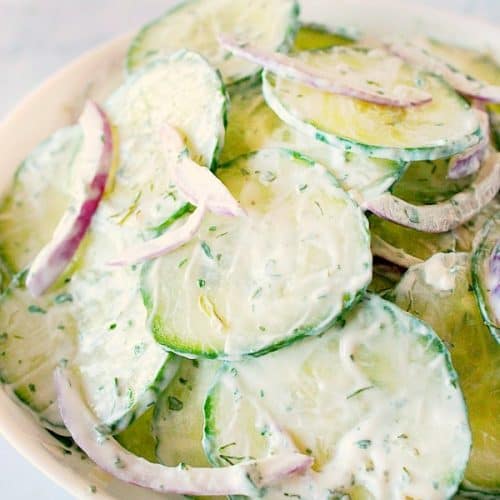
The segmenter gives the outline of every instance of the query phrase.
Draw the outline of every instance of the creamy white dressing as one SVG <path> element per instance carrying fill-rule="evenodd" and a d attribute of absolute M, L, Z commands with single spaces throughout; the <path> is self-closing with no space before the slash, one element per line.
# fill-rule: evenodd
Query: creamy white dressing
<path fill-rule="evenodd" d="M 454 386 L 445 355 L 433 346 L 434 334 L 425 326 L 378 297 L 367 298 L 346 319 L 346 324 L 333 329 L 321 338 L 308 340 L 264 357 L 232 365 L 232 370 L 228 369 L 210 395 L 212 412 L 209 416 L 210 455 L 220 463 L 221 446 L 232 442 L 231 453 L 237 456 L 268 456 L 291 448 L 310 453 L 315 460 L 313 470 L 304 475 L 284 481 L 280 486 L 268 490 L 263 498 L 276 499 L 297 495 L 304 499 L 327 499 L 334 492 L 339 495 L 351 494 L 356 498 L 388 498 L 447 499 L 456 489 L 467 461 L 470 443 L 466 411 L 460 390 Z"/>
<path fill-rule="evenodd" d="M 455 288 L 458 268 L 451 265 L 455 260 L 455 256 L 451 253 L 447 259 L 446 254 L 436 254 L 427 260 L 425 266 L 422 267 L 423 278 L 426 283 L 431 286 L 437 291 L 446 292 L 450 292 Z"/>

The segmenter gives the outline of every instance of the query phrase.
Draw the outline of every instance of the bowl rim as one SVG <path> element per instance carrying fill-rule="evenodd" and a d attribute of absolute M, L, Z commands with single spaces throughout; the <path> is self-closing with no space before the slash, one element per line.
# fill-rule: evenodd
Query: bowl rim
<path fill-rule="evenodd" d="M 134 33 L 126 33 L 87 51 L 51 75 L 24 97 L 5 117 L 0 123 L 0 145 L 14 145 L 13 149 L 18 149 L 6 163 L 12 163 L 11 170 L 3 176 L 7 178 L 5 185 L 9 184 L 12 172 L 25 156 L 42 139 L 57 128 L 71 122 L 71 117 L 59 115 L 35 124 L 30 128 L 31 138 L 19 146 L 18 130 L 23 128 L 27 116 L 32 115 L 42 97 L 65 87 L 64 82 L 69 79 L 75 81 L 74 74 L 93 68 L 114 57 L 123 56 Z M 64 460 L 58 458 L 49 450 L 55 446 L 51 437 L 37 424 L 37 436 L 22 429 L 26 426 L 33 428 L 33 419 L 29 412 L 11 399 L 8 395 L 8 389 L 3 386 L 0 390 L 0 433 L 13 448 L 41 472 L 69 493 L 79 498 L 90 496 L 89 480 L 66 465 Z M 436 19 L 438 23 L 445 20 L 459 26 L 468 26 L 473 34 L 475 29 L 485 39 L 500 39 L 500 28 L 481 18 L 474 17 L 425 4 L 408 4 L 402 0 L 379 0 L 376 5 L 367 4 L 365 0 L 337 0 L 337 4 L 349 5 L 349 9 L 375 9 L 395 11 L 404 9 L 404 18 L 424 19 L 431 25 L 430 19 Z M 307 0 L 302 7 L 306 12 L 328 4 L 329 0 Z M 112 499 L 117 498 L 100 488 L 91 498 Z M 315 17 L 307 13 L 304 20 Z M 467 35 L 466 42 L 470 40 L 475 35 Z M 311 9 L 309 3 L 317 5 Z"/>

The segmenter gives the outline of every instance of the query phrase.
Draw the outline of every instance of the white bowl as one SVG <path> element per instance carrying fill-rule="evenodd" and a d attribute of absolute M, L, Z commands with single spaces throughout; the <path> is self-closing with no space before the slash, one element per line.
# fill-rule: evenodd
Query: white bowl
<path fill-rule="evenodd" d="M 117 86 L 123 77 L 122 62 L 131 36 L 127 35 L 104 45 L 86 54 L 51 78 L 24 100 L 0 126 L 0 150 L 2 154 L 2 176 L 0 180 L 0 191 L 6 191 L 16 167 L 38 143 L 59 127 L 75 122 L 86 98 L 91 97 L 101 101 Z M 500 30 L 479 20 L 464 17 L 403 1 L 389 0 L 302 0 L 302 19 L 338 26 L 351 27 L 373 34 L 402 34 L 406 36 L 422 33 L 447 41 L 500 54 Z M 77 453 L 70 455 L 64 454 L 58 442 L 39 426 L 29 412 L 14 402 L 3 389 L 0 393 L 0 430 L 10 443 L 23 455 L 48 476 L 78 498 L 89 497 L 101 499 L 163 499 L 167 497 L 115 480 Z M 97 488 L 95 494 L 91 490 L 91 485 Z M 183 498 L 172 495 L 167 498 Z"/>

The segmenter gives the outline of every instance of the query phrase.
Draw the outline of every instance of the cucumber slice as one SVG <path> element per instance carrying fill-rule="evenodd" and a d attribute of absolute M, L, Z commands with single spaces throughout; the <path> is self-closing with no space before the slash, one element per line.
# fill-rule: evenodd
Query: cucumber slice
<path fill-rule="evenodd" d="M 342 28 L 330 29 L 328 27 L 314 23 L 310 23 L 306 24 L 302 24 L 294 40 L 293 51 L 298 52 L 306 50 L 322 50 L 337 46 L 350 45 L 355 42 L 356 36 L 348 30 Z"/>
<path fill-rule="evenodd" d="M 472 279 L 474 290 L 480 311 L 486 324 L 499 344 L 500 342 L 500 270 L 499 266 L 500 256 L 500 212 L 497 212 L 495 217 L 487 223 L 478 236 L 478 242 L 472 258 Z"/>
<path fill-rule="evenodd" d="M 126 449 L 132 453 L 153 463 L 157 462 L 155 450 L 156 448 L 156 441 L 152 432 L 152 426 L 154 410 L 154 407 L 152 407 L 136 420 L 126 429 L 116 436 L 116 440 Z"/>
<path fill-rule="evenodd" d="M 276 499 L 289 497 L 322 499 L 341 498 L 414 498 L 437 499 L 449 498 L 459 486 L 469 453 L 470 437 L 465 406 L 446 348 L 428 326 L 376 296 L 368 296 L 328 333 L 316 340 L 307 340 L 265 357 L 245 361 L 223 369 L 205 404 L 206 420 L 205 445 L 208 456 L 215 466 L 225 465 L 224 456 L 231 455 L 236 462 L 249 456 L 261 457 L 296 448 L 313 456 L 314 463 L 311 471 L 298 478 L 293 478 L 263 492 L 262 498 Z"/>
<path fill-rule="evenodd" d="M 469 176 L 458 179 L 449 179 L 447 176 L 449 163 L 449 159 L 439 159 L 441 160 L 415 162 L 410 164 L 400 179 L 392 187 L 391 192 L 396 196 L 408 202 L 420 205 L 429 205 L 438 203 L 447 200 L 456 194 L 462 191 L 469 186 L 473 182 L 474 176 Z"/>
<path fill-rule="evenodd" d="M 204 423 L 203 406 L 207 393 L 213 383 L 216 372 L 220 366 L 220 362 L 205 360 L 200 361 L 184 359 L 175 378 L 164 392 L 157 403 L 154 416 L 153 428 L 157 443 L 156 453 L 160 462 L 168 466 L 176 466 L 183 463 L 189 466 L 206 467 L 210 465 L 205 455 L 202 444 Z"/>
<path fill-rule="evenodd" d="M 403 267 L 409 267 L 413 265 L 418 264 L 429 258 L 434 254 L 440 252 L 451 252 L 456 250 L 457 243 L 453 232 L 441 233 L 425 233 L 409 228 L 404 227 L 371 214 L 369 218 L 372 240 L 372 250 L 375 255 L 383 258 Z"/>
<path fill-rule="evenodd" d="M 347 153 L 316 140 L 294 129 L 283 122 L 277 116 L 267 105 L 259 88 L 233 92 L 232 97 L 225 146 L 221 155 L 221 161 L 226 162 L 244 154 L 266 148 L 283 147 L 301 152 L 328 168 L 338 180 L 342 188 L 350 193 L 359 202 L 376 197 L 387 191 L 402 174 L 406 165 L 401 162 L 371 158 L 366 156 Z"/>
<path fill-rule="evenodd" d="M 50 293 L 41 298 L 34 299 L 24 285 L 24 273 L 15 278 L 0 300 L 0 376 L 0 380 L 7 385 L 14 395 L 33 411 L 42 425 L 59 434 L 65 434 L 65 429 L 57 407 L 56 393 L 53 381 L 53 372 L 58 363 L 66 363 L 74 357 L 77 343 L 76 337 L 77 331 L 74 319 L 74 306 L 72 296 L 62 289 L 54 293 Z"/>
<path fill-rule="evenodd" d="M 112 190 L 102 201 L 94 217 L 87 243 L 69 287 L 78 307 L 79 350 L 76 360 L 87 402 L 106 430 L 113 433 L 120 432 L 152 405 L 175 373 L 178 362 L 155 342 L 146 324 L 146 314 L 139 288 L 140 269 L 136 267 L 111 268 L 107 263 L 123 253 L 124 249 L 137 245 L 147 238 L 155 237 L 189 210 L 189 205 L 172 184 L 167 168 L 170 161 L 161 145 L 161 128 L 166 122 L 185 135 L 192 156 L 203 165 L 212 165 L 223 140 L 226 102 L 224 87 L 217 73 L 201 56 L 184 51 L 156 61 L 131 77 L 107 102 L 106 109 L 119 135 L 120 159 Z"/>
<path fill-rule="evenodd" d="M 226 84 L 234 84 L 255 76 L 259 71 L 259 67 L 232 56 L 220 47 L 217 38 L 218 33 L 227 32 L 244 35 L 245 39 L 267 49 L 286 51 L 291 44 L 298 28 L 299 6 L 294 0 L 186 0 L 177 5 L 160 18 L 145 26 L 134 39 L 129 49 L 126 63 L 129 73 L 162 54 L 185 48 L 198 52 L 207 58 L 211 64 L 219 69 L 223 75 Z"/>
<path fill-rule="evenodd" d="M 227 105 L 225 88 L 218 73 L 198 54 L 182 51 L 165 58 L 157 60 L 129 78 L 125 84 L 113 94 L 106 104 L 106 111 L 119 132 L 120 152 L 120 161 L 111 195 L 99 211 L 118 226 L 140 233 L 143 240 L 157 235 L 156 228 L 165 229 L 165 222 L 186 210 L 186 202 L 173 184 L 167 169 L 170 161 L 163 146 L 162 127 L 166 124 L 176 129 L 185 137 L 191 158 L 199 164 L 212 168 L 216 163 L 224 140 Z"/>
<path fill-rule="evenodd" d="M 0 209 L 0 254 L 9 272 L 12 276 L 24 269 L 51 238 L 54 230 L 71 201 L 71 188 L 74 178 L 71 166 L 81 146 L 82 135 L 79 127 L 68 127 L 58 131 L 36 148 L 17 170 L 12 188 L 4 200 Z"/>
<path fill-rule="evenodd" d="M 356 68 L 365 77 L 381 88 L 396 81 L 402 85 L 415 86 L 431 94 L 433 99 L 430 103 L 408 108 L 396 108 L 367 103 L 360 100 L 319 91 L 293 81 L 277 77 L 266 71 L 263 78 L 263 90 L 266 101 L 282 120 L 304 133 L 335 146 L 339 146 L 348 151 L 357 152 L 380 158 L 409 161 L 426 160 L 452 156 L 477 143 L 482 136 L 477 118 L 465 100 L 439 78 L 413 69 L 397 58 L 377 49 L 335 47 L 327 51 L 305 52 L 297 57 L 314 66 L 321 65 L 341 64 Z"/>
<path fill-rule="evenodd" d="M 395 300 L 397 304 L 431 325 L 450 349 L 453 363 L 458 373 L 460 382 L 468 408 L 473 440 L 472 452 L 465 475 L 464 484 L 471 489 L 500 494 L 500 427 L 497 422 L 500 411 L 500 399 L 494 395 L 500 390 L 500 348 L 484 324 L 473 293 L 470 278 L 469 255 L 463 253 L 451 254 L 437 254 L 423 264 L 410 268 L 395 290 Z"/>
<path fill-rule="evenodd" d="M 217 171 L 220 178 L 247 212 L 246 217 L 226 218 L 212 214 L 207 215 L 197 236 L 188 244 L 174 252 L 144 266 L 142 289 L 150 327 L 157 341 L 171 350 L 185 355 L 212 358 L 237 359 L 246 354 L 263 354 L 281 348 L 300 338 L 321 333 L 347 307 L 353 304 L 371 279 L 371 257 L 366 220 L 362 212 L 323 167 L 294 152 L 277 149 L 262 151 L 239 158 Z"/>

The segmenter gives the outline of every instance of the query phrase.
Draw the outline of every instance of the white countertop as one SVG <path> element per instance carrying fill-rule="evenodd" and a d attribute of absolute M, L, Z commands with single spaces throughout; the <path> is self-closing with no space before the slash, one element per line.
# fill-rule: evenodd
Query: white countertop
<path fill-rule="evenodd" d="M 117 35 L 134 29 L 149 19 L 163 12 L 171 0 L 0 0 L 0 73 L 1 77 L 0 120 L 28 92 L 33 89 L 49 75 L 88 49 Z M 65 500 L 72 497 L 47 479 L 18 454 L 0 436 L 0 497 L 4 500 L 31 500 L 34 496 L 38 500 Z M 418 0 L 423 3 L 464 12 L 470 15 L 481 16 L 493 23 L 500 23 L 500 0 Z"/>

